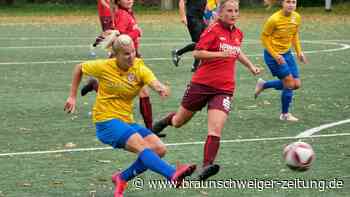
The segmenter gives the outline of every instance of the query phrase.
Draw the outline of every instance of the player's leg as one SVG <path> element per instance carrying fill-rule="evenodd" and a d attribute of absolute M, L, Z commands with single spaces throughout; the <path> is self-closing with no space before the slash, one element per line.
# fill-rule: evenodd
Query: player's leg
<path fill-rule="evenodd" d="M 166 116 L 154 124 L 152 130 L 154 133 L 158 134 L 162 131 L 168 126 L 173 126 L 177 128 L 178 128 L 185 124 L 192 118 L 195 113 L 195 112 L 200 110 L 206 105 L 209 95 L 206 93 L 203 94 L 204 91 L 202 86 L 200 85 L 191 83 L 187 88 L 185 92 L 180 106 L 177 112 L 174 112 L 170 113 Z"/>
<path fill-rule="evenodd" d="M 100 16 L 99 19 L 100 17 L 100 22 L 102 31 L 105 32 L 105 31 L 113 29 L 113 25 L 112 18 L 111 16 Z M 101 35 L 97 36 L 99 37 L 96 37 L 95 42 L 91 45 L 94 47 L 95 47 L 105 38 Z"/>
<path fill-rule="evenodd" d="M 231 99 L 232 95 L 224 94 L 219 94 L 221 95 L 216 95 L 209 101 L 208 106 L 208 132 L 204 148 L 203 160 L 203 164 L 202 168 L 199 173 L 199 180 L 205 180 L 210 177 L 218 173 L 220 166 L 214 163 L 220 146 L 221 133 L 223 129 L 225 123 L 228 117 L 228 115 L 231 109 Z"/>
<path fill-rule="evenodd" d="M 98 83 L 97 79 L 93 78 L 94 77 L 89 77 L 88 80 L 87 84 L 84 85 L 81 90 L 81 96 L 84 96 L 88 93 L 92 91 L 93 91 L 97 92 L 98 90 Z"/>
<path fill-rule="evenodd" d="M 142 88 L 139 94 L 139 102 L 140 112 L 143 118 L 146 128 L 151 129 L 152 129 L 153 119 L 152 111 L 152 107 L 149 94 L 149 90 L 148 90 L 147 86 L 146 86 Z"/>
<path fill-rule="evenodd" d="M 298 121 L 298 118 L 294 117 L 290 112 L 289 114 L 289 109 L 291 105 L 293 98 L 293 92 L 301 86 L 301 82 L 299 78 L 299 72 L 298 67 L 291 52 L 287 52 L 287 53 L 283 55 L 283 56 L 287 63 L 290 74 L 284 78 L 283 79 L 283 85 L 284 87 L 282 91 L 281 99 L 282 107 L 282 111 L 280 117 L 281 120 L 291 121 L 294 122 Z"/>
<path fill-rule="evenodd" d="M 149 130 L 135 123 L 129 125 L 131 127 L 137 131 L 137 133 L 141 135 L 145 142 L 146 146 L 156 153 L 159 157 L 161 157 L 165 156 L 166 152 L 166 147 L 164 143 L 155 135 Z M 132 179 L 143 172 L 147 170 L 147 168 L 143 165 L 141 165 L 139 161 L 135 161 L 131 166 L 120 173 L 122 180 L 130 180 Z"/>
<path fill-rule="evenodd" d="M 279 79 L 275 80 L 270 80 L 266 81 L 262 79 L 258 79 L 257 83 L 256 84 L 254 97 L 257 98 L 260 94 L 262 92 L 266 89 L 274 88 L 274 89 L 278 90 L 282 90 L 283 88 L 283 84 L 282 80 Z M 274 59 L 265 49 L 264 52 L 264 59 L 265 63 L 268 67 L 270 71 L 273 76 L 279 76 L 281 73 L 281 67 Z"/>
<path fill-rule="evenodd" d="M 115 148 L 122 148 L 128 151 L 138 154 L 138 158 L 136 160 L 131 166 L 121 173 L 117 173 L 112 176 L 112 181 L 116 184 L 115 192 L 115 196 L 122 196 L 126 188 L 127 182 L 139 174 L 149 169 L 162 175 L 166 177 L 168 180 L 181 182 L 184 177 L 192 174 L 195 169 L 195 165 L 182 165 L 176 169 L 160 158 L 151 148 L 151 147 L 147 141 L 145 141 L 143 135 L 149 136 L 152 133 L 138 130 L 133 126 L 116 119 L 111 120 L 99 123 L 96 123 L 96 134 L 99 140 L 106 144 L 108 144 Z"/>
<path fill-rule="evenodd" d="M 202 18 L 194 18 L 193 21 L 196 25 L 192 28 L 191 33 L 191 37 L 193 42 L 197 43 L 199 40 L 201 35 L 207 26 L 205 22 Z M 191 71 L 194 72 L 196 71 L 200 63 L 200 60 L 196 59 L 195 59 L 192 65 Z"/>

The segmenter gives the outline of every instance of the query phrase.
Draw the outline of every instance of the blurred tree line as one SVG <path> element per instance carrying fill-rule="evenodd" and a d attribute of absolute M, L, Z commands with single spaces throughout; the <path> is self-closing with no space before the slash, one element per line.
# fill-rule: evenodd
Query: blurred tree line
<path fill-rule="evenodd" d="M 0 4 L 12 5 L 16 3 L 49 3 L 68 4 L 94 4 L 98 1 L 96 0 L 0 0 Z M 298 6 L 308 7 L 311 6 L 324 6 L 325 2 L 325 0 L 298 0 Z M 162 0 L 135 0 L 136 4 L 141 4 L 147 6 L 158 6 L 160 5 Z M 240 2 L 242 6 L 248 6 L 252 7 L 255 5 L 262 5 L 263 0 L 241 0 Z M 342 3 L 346 2 L 350 2 L 350 0 L 332 0 L 332 4 Z M 175 5 L 176 3 L 177 5 L 178 0 L 173 0 Z"/>

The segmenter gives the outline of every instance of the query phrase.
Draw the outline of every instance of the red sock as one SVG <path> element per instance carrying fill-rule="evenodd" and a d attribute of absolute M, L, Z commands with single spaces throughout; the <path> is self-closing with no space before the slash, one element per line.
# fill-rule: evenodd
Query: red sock
<path fill-rule="evenodd" d="M 207 166 L 208 165 L 213 164 L 214 161 L 218 152 L 220 144 L 220 137 L 211 135 L 208 135 L 206 141 L 206 142 L 204 146 L 204 151 L 203 166 Z"/>
<path fill-rule="evenodd" d="M 150 97 L 145 97 L 141 98 L 141 96 L 139 100 L 140 110 L 141 114 L 144 120 L 145 125 L 148 129 L 152 129 L 153 120 L 152 111 L 152 106 L 150 101 Z"/>

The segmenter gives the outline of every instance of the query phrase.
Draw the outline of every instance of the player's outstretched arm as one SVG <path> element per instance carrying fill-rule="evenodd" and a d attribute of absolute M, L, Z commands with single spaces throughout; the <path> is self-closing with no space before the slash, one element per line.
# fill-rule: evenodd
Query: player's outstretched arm
<path fill-rule="evenodd" d="M 65 103 L 64 107 L 64 111 L 65 111 L 68 113 L 74 113 L 76 105 L 76 98 L 77 92 L 82 76 L 82 66 L 83 65 L 80 64 L 76 65 L 73 71 L 73 77 L 71 87 L 70 94 Z"/>
<path fill-rule="evenodd" d="M 169 87 L 163 84 L 159 81 L 157 80 L 152 81 L 149 85 L 150 85 L 150 86 L 154 91 L 158 92 L 161 97 L 161 98 L 165 98 L 169 96 L 170 95 L 170 91 Z"/>
<path fill-rule="evenodd" d="M 261 70 L 261 69 L 253 64 L 243 52 L 244 51 L 241 51 L 239 56 L 238 57 L 239 62 L 240 62 L 247 68 L 248 68 L 250 72 L 254 75 L 256 75 L 260 74 Z"/>

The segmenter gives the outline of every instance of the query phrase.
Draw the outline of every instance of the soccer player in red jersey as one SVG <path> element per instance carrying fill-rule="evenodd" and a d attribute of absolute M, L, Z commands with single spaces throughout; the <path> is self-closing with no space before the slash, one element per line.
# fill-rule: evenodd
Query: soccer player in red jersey
<path fill-rule="evenodd" d="M 134 0 L 115 0 L 118 8 L 114 14 L 114 28 L 120 32 L 121 34 L 125 34 L 131 37 L 134 43 L 136 51 L 136 57 L 141 57 L 139 50 L 139 41 L 143 31 L 139 28 L 132 10 L 134 4 Z M 149 94 L 147 87 L 143 87 L 139 94 L 139 100 L 140 112 L 143 118 L 146 127 L 150 129 L 152 128 L 153 120 L 152 107 Z M 87 85 L 82 89 L 81 94 L 84 95 L 93 90 L 97 91 L 98 87 L 97 80 L 93 79 L 90 79 Z"/>
<path fill-rule="evenodd" d="M 134 4 L 134 0 L 116 0 L 116 3 L 118 7 L 118 9 L 115 13 L 115 18 L 119 20 L 114 20 L 114 25 L 115 29 L 119 31 L 122 34 L 126 34 L 130 36 L 133 40 L 135 44 L 135 47 L 137 51 L 137 57 L 141 56 L 139 52 L 139 42 L 140 38 L 142 35 L 142 31 L 138 25 L 136 21 L 136 19 L 132 10 L 133 4 Z"/>
<path fill-rule="evenodd" d="M 179 128 L 191 119 L 194 114 L 208 104 L 208 133 L 204 148 L 204 154 L 203 167 L 199 175 L 199 180 L 205 180 L 219 171 L 219 166 L 214 163 L 219 148 L 221 133 L 230 111 L 231 100 L 235 89 L 236 81 L 235 76 L 236 68 L 235 64 L 236 60 L 240 61 L 252 74 L 256 75 L 260 73 L 260 69 L 252 64 L 245 54 L 241 50 L 241 46 L 243 38 L 243 33 L 234 25 L 239 16 L 239 2 L 235 0 L 222 0 L 219 6 L 218 15 L 218 20 L 208 27 L 202 34 L 193 54 L 195 58 L 200 59 L 201 63 L 193 75 L 190 83 L 183 97 L 181 105 L 176 113 L 171 113 L 153 125 L 153 132 L 158 133 L 168 126 Z"/>

